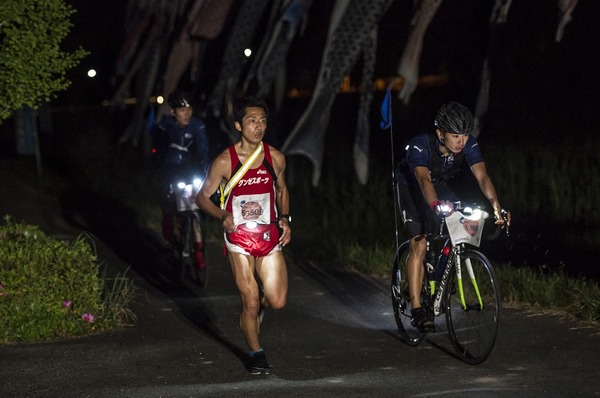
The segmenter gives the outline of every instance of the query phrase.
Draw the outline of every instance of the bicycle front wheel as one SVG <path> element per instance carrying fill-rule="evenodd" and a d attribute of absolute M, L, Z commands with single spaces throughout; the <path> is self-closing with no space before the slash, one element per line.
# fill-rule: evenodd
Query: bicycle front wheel
<path fill-rule="evenodd" d="M 481 253 L 475 250 L 467 250 L 459 256 L 460 262 L 456 260 L 446 288 L 445 295 L 446 319 L 450 337 L 457 354 L 462 361 L 471 364 L 478 364 L 482 362 L 490 355 L 494 348 L 499 328 L 501 307 L 501 296 L 499 284 L 490 261 Z"/>
<path fill-rule="evenodd" d="M 421 343 L 425 335 L 412 325 L 412 315 L 411 313 L 412 307 L 409 290 L 407 274 L 407 260 L 409 251 L 408 242 L 404 242 L 400 247 L 396 255 L 392 271 L 391 282 L 391 296 L 394 315 L 398 330 L 402 341 L 411 346 L 416 346 Z"/>
<path fill-rule="evenodd" d="M 208 267 L 207 267 L 200 220 L 200 216 L 198 214 L 194 214 L 191 218 L 192 225 L 192 229 L 189 234 L 191 253 L 190 257 L 192 266 L 191 269 L 191 277 L 198 286 L 205 287 L 208 279 Z"/>

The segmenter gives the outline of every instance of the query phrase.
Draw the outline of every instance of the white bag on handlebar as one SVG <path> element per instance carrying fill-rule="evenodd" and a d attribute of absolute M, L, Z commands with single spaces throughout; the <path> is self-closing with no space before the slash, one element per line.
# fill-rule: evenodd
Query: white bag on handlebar
<path fill-rule="evenodd" d="M 483 210 L 475 209 L 472 213 L 466 214 L 456 211 L 445 219 L 452 244 L 455 245 L 462 243 L 466 243 L 474 246 L 479 247 L 485 220 L 489 214 Z"/>

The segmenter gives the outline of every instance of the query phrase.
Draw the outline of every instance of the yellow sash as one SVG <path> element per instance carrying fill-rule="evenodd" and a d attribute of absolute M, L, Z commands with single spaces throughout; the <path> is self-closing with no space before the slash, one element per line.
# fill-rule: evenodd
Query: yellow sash
<path fill-rule="evenodd" d="M 224 206 L 225 199 L 229 194 L 233 188 L 238 183 L 255 161 L 260 154 L 263 148 L 262 140 L 253 152 L 246 160 L 242 165 L 238 171 L 232 176 L 226 185 L 224 189 L 222 185 L 219 186 L 220 192 L 220 208 L 224 210 Z"/>

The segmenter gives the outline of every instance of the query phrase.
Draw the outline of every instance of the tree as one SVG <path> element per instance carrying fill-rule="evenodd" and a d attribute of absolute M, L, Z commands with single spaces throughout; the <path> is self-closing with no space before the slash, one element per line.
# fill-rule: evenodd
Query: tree
<path fill-rule="evenodd" d="M 72 27 L 70 16 L 76 11 L 62 0 L 1 0 L 0 5 L 0 123 L 12 115 L 14 111 L 26 104 L 35 110 L 43 103 L 56 97 L 56 93 L 66 89 L 71 83 L 66 76 L 67 71 L 74 67 L 89 53 L 81 48 L 71 52 L 62 51 L 60 46 Z"/>

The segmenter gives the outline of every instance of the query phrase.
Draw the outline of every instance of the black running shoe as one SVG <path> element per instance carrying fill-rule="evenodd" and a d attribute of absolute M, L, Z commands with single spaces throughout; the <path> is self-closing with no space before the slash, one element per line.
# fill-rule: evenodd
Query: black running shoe
<path fill-rule="evenodd" d="M 428 316 L 426 312 L 423 308 L 411 309 L 412 316 L 412 320 L 411 322 L 414 327 L 418 328 L 419 331 L 423 333 L 430 332 L 434 332 L 434 323 Z"/>
<path fill-rule="evenodd" d="M 266 374 L 270 374 L 270 366 L 268 365 L 264 351 L 260 351 L 251 355 L 249 363 L 250 365 L 250 373 L 253 375 Z"/>

